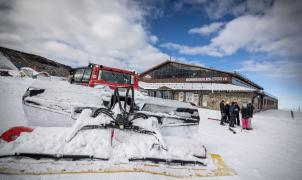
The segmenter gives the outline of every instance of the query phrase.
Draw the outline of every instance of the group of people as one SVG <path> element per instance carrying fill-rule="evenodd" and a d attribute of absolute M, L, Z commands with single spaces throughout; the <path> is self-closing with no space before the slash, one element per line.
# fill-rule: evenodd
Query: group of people
<path fill-rule="evenodd" d="M 253 107 L 252 103 L 243 103 L 242 107 L 240 108 L 237 102 L 232 102 L 230 103 L 223 100 L 220 103 L 221 118 L 220 125 L 225 125 L 225 123 L 229 123 L 229 127 L 235 127 L 235 125 L 240 126 L 240 118 L 239 114 L 241 110 L 241 114 L 242 128 L 244 129 L 251 130 L 252 128 L 251 124 L 251 120 L 253 116 L 254 107 Z"/>

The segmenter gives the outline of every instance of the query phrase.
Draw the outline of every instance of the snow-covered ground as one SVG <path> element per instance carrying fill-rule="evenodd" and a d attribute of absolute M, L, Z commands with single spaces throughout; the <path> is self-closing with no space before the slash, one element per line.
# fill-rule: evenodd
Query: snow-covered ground
<path fill-rule="evenodd" d="M 34 80 L 30 78 L 6 77 L 0 77 L 0 123 L 1 123 L 0 127 L 0 131 L 1 135 L 7 128 L 19 125 L 26 125 L 27 123 L 24 113 L 22 105 L 22 97 L 27 89 L 33 82 Z"/>
<path fill-rule="evenodd" d="M 302 143 L 301 139 L 302 135 L 302 113 L 295 112 L 295 118 L 292 119 L 289 111 L 275 110 L 267 111 L 255 114 L 253 121 L 253 131 L 242 131 L 239 127 L 235 128 L 237 134 L 231 133 L 226 126 L 220 126 L 218 121 L 212 120 L 208 120 L 208 117 L 220 119 L 219 111 L 200 109 L 200 114 L 201 120 L 199 128 L 199 134 L 196 140 L 204 143 L 210 153 L 215 153 L 220 154 L 227 164 L 237 172 L 238 176 L 231 176 L 208 178 L 201 179 L 294 179 L 302 179 Z M 0 77 L 0 133 L 13 126 L 20 125 L 26 125 L 27 121 L 24 115 L 22 104 L 22 97 L 28 86 L 32 84 L 35 80 L 24 78 Z M 168 179 L 169 177 L 144 173 L 110 173 L 106 174 L 102 173 L 93 173 L 91 174 L 48 175 L 38 176 L 22 176 L 0 175 L 0 179 L 91 179 Z"/>
<path fill-rule="evenodd" d="M 295 119 L 292 119 L 289 111 L 275 110 L 271 110 L 255 114 L 253 121 L 253 131 L 243 131 L 239 128 L 236 128 L 237 134 L 232 134 L 223 126 L 219 126 L 218 122 L 205 119 L 208 117 L 219 117 L 219 113 L 215 111 L 201 109 L 201 114 L 202 118 L 200 126 L 200 134 L 199 136 L 206 145 L 210 152 L 217 153 L 221 155 L 227 163 L 230 166 L 236 170 L 240 179 L 302 179 L 302 143 L 301 139 L 302 135 L 302 113 L 295 113 Z"/>

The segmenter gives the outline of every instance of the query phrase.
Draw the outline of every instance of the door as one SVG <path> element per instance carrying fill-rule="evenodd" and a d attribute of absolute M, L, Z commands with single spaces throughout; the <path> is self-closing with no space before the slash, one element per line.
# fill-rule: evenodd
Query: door
<path fill-rule="evenodd" d="M 156 91 L 156 97 L 161 98 L 162 98 L 162 93 L 160 91 Z"/>
<path fill-rule="evenodd" d="M 186 102 L 193 102 L 193 93 L 191 92 L 186 92 Z"/>
<path fill-rule="evenodd" d="M 193 102 L 191 103 L 193 103 L 197 106 L 199 106 L 199 102 L 198 104 L 199 100 L 199 94 L 194 94 L 193 97 Z"/>
<path fill-rule="evenodd" d="M 184 92 L 179 92 L 178 96 L 179 94 L 178 100 L 180 101 L 184 101 Z"/>
<path fill-rule="evenodd" d="M 208 95 L 203 95 L 202 101 L 202 105 L 203 107 L 207 107 L 208 99 Z"/>

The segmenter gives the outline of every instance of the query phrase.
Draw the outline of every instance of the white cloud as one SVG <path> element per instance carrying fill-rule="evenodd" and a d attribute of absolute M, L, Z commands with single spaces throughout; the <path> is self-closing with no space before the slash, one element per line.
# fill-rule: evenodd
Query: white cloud
<path fill-rule="evenodd" d="M 195 65 L 203 67 L 206 67 L 203 63 L 202 64 L 200 60 L 189 60 L 186 58 L 181 56 L 179 57 L 171 57 L 170 59 L 173 61 L 183 62 L 183 63 Z"/>
<path fill-rule="evenodd" d="M 192 60 L 194 61 L 191 60 L 189 61 L 184 62 L 187 63 L 192 64 L 197 66 L 206 67 L 205 65 L 198 60 Z"/>
<path fill-rule="evenodd" d="M 153 35 L 152 34 L 149 38 L 149 40 L 152 44 L 156 44 L 159 40 L 157 36 Z"/>
<path fill-rule="evenodd" d="M 302 55 L 301 46 L 302 48 L 302 23 L 300 22 L 302 18 L 302 1 L 295 0 L 293 1 L 276 1 L 273 6 L 262 15 L 246 15 L 238 17 L 227 23 L 223 29 L 218 34 L 218 35 L 211 39 L 209 44 L 194 47 L 177 44 L 169 45 L 169 43 L 163 47 L 165 47 L 177 50 L 182 54 L 198 55 L 222 56 L 235 54 L 239 49 L 243 49 L 249 52 L 261 52 L 285 56 L 298 55 Z"/>
<path fill-rule="evenodd" d="M 193 28 L 188 31 L 189 34 L 193 34 L 208 35 L 212 33 L 216 32 L 221 29 L 221 26 L 225 23 L 219 22 L 214 22 L 208 25 L 205 25 L 201 27 L 197 28 Z"/>
<path fill-rule="evenodd" d="M 257 72 L 269 77 L 280 78 L 284 79 L 291 78 L 298 79 L 298 81 L 302 81 L 302 75 L 301 71 L 302 67 L 302 63 L 301 61 L 287 60 L 268 60 L 260 61 L 250 60 L 246 60 L 242 62 L 241 63 L 241 68 L 236 71 L 245 72 Z"/>
<path fill-rule="evenodd" d="M 252 14 L 252 15 L 264 13 L 273 3 L 273 0 L 247 0 L 243 1 L 233 0 L 226 0 L 222 1 L 218 0 L 209 0 L 207 6 L 205 6 L 205 10 L 208 16 L 213 19 L 219 19 L 225 16 L 226 15 L 240 16 L 245 15 Z"/>
<path fill-rule="evenodd" d="M 302 62 L 298 60 L 290 60 L 284 59 L 282 60 L 246 60 L 241 63 L 241 68 L 237 70 L 244 74 L 248 72 L 255 74 L 262 78 L 269 78 L 268 84 L 263 84 L 268 87 L 267 91 L 271 92 L 279 98 L 279 109 L 295 109 L 299 106 L 302 106 L 302 98 L 300 90 L 302 85 L 302 75 L 301 71 L 302 67 Z"/>
<path fill-rule="evenodd" d="M 249 15 L 261 14 L 265 12 L 274 2 L 274 0 L 243 0 L 245 1 L 237 0 L 185 0 L 187 1 L 180 0 L 176 0 L 173 5 L 174 9 L 178 11 L 184 9 L 184 8 L 193 7 L 191 8 L 202 10 L 202 12 L 206 14 L 210 19 L 220 19 L 227 15 L 236 16 L 234 17 L 251 14 Z"/>
<path fill-rule="evenodd" d="M 300 48 L 302 45 L 302 39 L 301 35 L 302 31 L 302 23 L 300 23 L 302 16 L 302 3 L 298 1 L 276 1 L 273 7 L 267 11 L 265 15 L 259 16 L 251 15 L 247 15 L 239 17 L 226 24 L 225 29 L 220 31 L 219 35 L 211 40 L 211 44 L 219 49 L 223 53 L 226 55 L 230 55 L 236 53 L 240 49 L 244 49 L 250 52 L 263 52 L 282 55 L 297 54 L 301 54 Z"/>
<path fill-rule="evenodd" d="M 174 43 L 163 43 L 165 44 L 161 44 L 161 48 L 162 47 L 172 50 L 177 50 L 180 54 L 197 55 L 208 55 L 212 56 L 221 57 L 224 55 L 216 49 L 210 46 L 191 47 L 190 46 L 182 45 Z"/>
<path fill-rule="evenodd" d="M 92 0 L 88 1 L 58 0 L 48 1 L 28 0 L 26 1 L 6 1 L 6 10 L 1 10 L 0 29 L 0 45 L 44 56 L 72 66 L 86 65 L 88 61 L 111 66 L 141 70 L 165 60 L 169 57 L 157 49 L 152 44 L 158 41 L 157 37 L 149 33 L 144 27 L 146 13 L 133 1 L 100 1 Z"/>

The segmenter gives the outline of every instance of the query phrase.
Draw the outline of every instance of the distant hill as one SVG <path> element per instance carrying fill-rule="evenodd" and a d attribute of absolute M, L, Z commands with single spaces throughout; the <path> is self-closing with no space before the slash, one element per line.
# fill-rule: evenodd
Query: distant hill
<path fill-rule="evenodd" d="M 0 64 L 8 64 L 8 60 L 15 66 L 18 68 L 25 67 L 29 67 L 39 72 L 41 71 L 45 71 L 49 73 L 51 75 L 56 76 L 67 77 L 71 68 L 71 67 L 54 61 L 40 56 L 23 52 L 3 47 L 0 47 Z M 8 67 L 11 68 L 11 65 Z"/>

